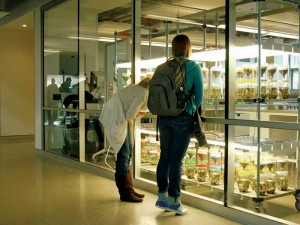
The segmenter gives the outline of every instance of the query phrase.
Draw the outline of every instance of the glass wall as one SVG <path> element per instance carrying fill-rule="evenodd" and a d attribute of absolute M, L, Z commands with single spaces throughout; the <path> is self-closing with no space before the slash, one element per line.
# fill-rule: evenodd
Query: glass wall
<path fill-rule="evenodd" d="M 114 150 L 110 148 L 98 119 L 104 103 L 117 91 L 131 84 L 136 83 L 146 76 L 152 76 L 157 66 L 171 56 L 171 41 L 176 34 L 185 34 L 191 39 L 193 53 L 191 58 L 202 67 L 204 86 L 204 97 L 202 107 L 202 114 L 206 119 L 204 128 L 208 145 L 200 147 L 195 139 L 191 139 L 187 152 L 182 163 L 182 187 L 183 199 L 194 199 L 191 204 L 201 207 L 205 202 L 239 210 L 257 216 L 271 215 L 271 220 L 282 219 L 297 223 L 299 206 L 299 109 L 297 100 L 299 89 L 299 12 L 297 3 L 292 1 L 272 0 L 250 2 L 246 1 L 215 1 L 211 4 L 201 1 L 158 1 L 150 0 L 134 1 L 126 0 L 109 3 L 102 3 L 91 1 L 72 0 L 49 8 L 44 13 L 44 108 L 45 150 L 64 155 L 95 166 L 114 171 Z M 156 193 L 156 169 L 160 152 L 159 141 L 156 140 L 156 116 L 149 113 L 144 118 L 135 120 L 135 146 L 132 162 L 135 178 L 150 185 L 151 190 Z M 65 83 L 71 77 L 71 84 L 67 84 L 67 89 L 63 89 Z"/>
<path fill-rule="evenodd" d="M 77 36 L 78 30 L 78 16 L 77 12 L 78 4 L 76 0 L 65 2 L 57 6 L 53 6 L 44 12 L 44 34 L 43 49 L 44 51 L 43 66 L 44 96 L 44 112 L 45 150 L 53 152 L 57 154 L 62 154 L 77 159 L 79 158 L 79 117 L 77 112 L 74 110 L 78 108 L 78 95 L 79 91 L 78 86 L 79 81 L 78 62 L 79 62 L 78 55 L 78 41 L 68 37 Z"/>
<path fill-rule="evenodd" d="M 299 10 L 296 2 L 276 1 L 265 1 L 261 2 L 237 2 L 235 6 L 231 8 L 236 14 L 235 22 L 236 38 L 234 45 L 237 52 L 235 56 L 236 63 L 234 72 L 228 76 L 235 80 L 235 116 L 237 120 L 233 122 L 234 146 L 235 152 L 234 161 L 235 169 L 229 167 L 229 171 L 234 171 L 233 195 L 229 195 L 229 202 L 236 206 L 295 222 L 299 219 L 295 214 L 299 208 L 299 200 L 295 199 L 299 191 L 298 167 L 299 141 L 299 109 L 297 101 L 299 86 L 296 73 L 299 69 Z M 245 126 L 235 126 L 243 124 L 253 122 Z M 243 37 L 243 42 L 239 41 Z"/>
<path fill-rule="evenodd" d="M 139 36 L 142 49 L 141 58 L 147 60 L 146 68 L 141 68 L 141 73 L 149 71 L 152 75 L 157 66 L 166 61 L 167 58 L 172 56 L 171 47 L 172 39 L 178 34 L 185 34 L 190 38 L 192 45 L 192 54 L 191 59 L 200 65 L 202 69 L 204 84 L 204 96 L 202 108 L 204 116 L 224 118 L 225 86 L 225 25 L 224 21 L 225 11 L 225 1 L 219 1 L 216 5 L 217 9 L 204 10 L 202 3 L 196 2 L 191 5 L 181 1 L 176 4 L 152 1 L 141 1 L 141 12 L 136 11 L 141 22 L 137 27 L 141 27 Z M 204 196 L 222 202 L 224 201 L 224 125 L 218 122 L 206 123 L 205 128 L 209 137 L 209 145 L 200 148 L 196 139 L 192 139 L 182 163 L 182 189 L 184 193 L 195 194 L 199 196 Z M 156 183 L 156 169 L 160 153 L 159 141 L 156 140 L 156 124 L 157 120 L 155 116 L 149 114 L 138 126 L 138 131 L 136 139 L 136 175 Z M 224 53 L 224 57 L 215 57 L 221 49 Z M 145 43 L 147 48 L 143 49 Z M 210 53 L 215 55 L 208 56 Z"/>
<path fill-rule="evenodd" d="M 99 117 L 104 103 L 114 94 L 119 90 L 133 82 L 130 66 L 131 56 L 131 47 L 130 43 L 131 33 L 131 6 L 130 1 L 121 1 L 113 2 L 108 5 L 105 2 L 96 4 L 91 1 L 79 1 L 80 16 L 79 19 L 79 36 L 80 68 L 80 74 L 84 75 L 86 84 L 81 87 L 84 91 L 92 94 L 92 99 L 82 99 L 85 104 L 85 111 L 81 115 L 85 122 L 85 134 L 86 132 L 85 146 L 82 151 L 86 155 L 81 159 L 96 166 L 112 170 L 114 167 L 114 151 L 106 140 L 103 128 L 99 121 Z M 124 68 L 119 66 L 120 63 L 127 63 Z M 122 22 L 119 22 L 117 16 L 122 17 Z"/>

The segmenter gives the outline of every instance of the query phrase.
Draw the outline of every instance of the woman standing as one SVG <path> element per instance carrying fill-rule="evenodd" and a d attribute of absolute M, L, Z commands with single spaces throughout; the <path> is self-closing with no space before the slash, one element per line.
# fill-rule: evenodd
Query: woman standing
<path fill-rule="evenodd" d="M 149 92 L 149 83 L 151 78 L 148 77 L 143 79 L 138 85 L 132 85 L 122 89 L 110 98 L 108 102 L 105 104 L 99 119 L 103 125 L 106 136 L 110 145 L 115 151 L 116 163 L 115 161 L 116 166 L 115 179 L 116 185 L 119 191 L 121 201 L 132 202 L 142 202 L 144 195 L 134 191 L 132 184 L 132 176 L 130 170 L 130 163 L 133 146 L 133 136 L 130 130 L 130 125 L 133 120 L 137 118 L 142 118 L 145 114 L 145 110 L 147 110 L 147 103 Z"/>
<path fill-rule="evenodd" d="M 182 207 L 180 196 L 181 172 L 182 166 L 182 162 L 189 144 L 193 130 L 193 115 L 202 102 L 203 92 L 203 83 L 202 72 L 199 64 L 189 60 L 185 62 L 185 69 L 186 73 L 185 80 L 185 92 L 187 96 L 191 96 L 191 101 L 188 102 L 186 108 L 182 113 L 175 117 L 165 116 L 160 116 L 158 125 L 160 133 L 160 144 L 161 152 L 156 174 L 158 189 L 158 199 L 156 203 L 156 206 L 163 209 L 176 212 L 176 214 L 184 214 L 188 211 Z M 177 35 L 172 42 L 172 55 L 180 60 L 183 60 L 187 58 L 191 55 L 191 43 L 189 39 L 186 35 Z"/>

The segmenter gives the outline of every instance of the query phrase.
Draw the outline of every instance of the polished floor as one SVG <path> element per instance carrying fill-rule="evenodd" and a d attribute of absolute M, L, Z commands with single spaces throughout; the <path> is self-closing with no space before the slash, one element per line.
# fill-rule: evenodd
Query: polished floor
<path fill-rule="evenodd" d="M 55 159 L 44 154 L 36 153 L 34 146 L 33 140 L 27 139 L 23 140 L 0 140 L 0 225 L 93 225 L 161 225 L 165 224 L 180 225 L 200 225 L 208 224 L 229 225 L 240 224 L 210 213 L 189 207 L 188 206 L 189 213 L 184 216 L 176 216 L 171 212 L 165 212 L 153 206 L 157 197 L 153 194 L 140 191 L 146 194 L 144 202 L 140 203 L 127 203 L 119 201 L 117 190 L 113 181 L 88 172 Z"/>

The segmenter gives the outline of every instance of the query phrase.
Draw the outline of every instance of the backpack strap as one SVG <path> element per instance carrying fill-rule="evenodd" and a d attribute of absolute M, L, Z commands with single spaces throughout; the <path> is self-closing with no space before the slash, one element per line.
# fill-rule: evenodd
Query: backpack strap
<path fill-rule="evenodd" d="M 182 77 L 182 82 L 179 87 L 180 88 L 182 88 L 182 91 L 185 90 L 185 78 L 186 74 L 185 65 L 186 61 L 187 61 L 189 60 L 185 58 L 181 60 L 177 57 L 174 57 L 176 58 L 172 58 L 177 61 L 180 66 L 180 69 Z"/>

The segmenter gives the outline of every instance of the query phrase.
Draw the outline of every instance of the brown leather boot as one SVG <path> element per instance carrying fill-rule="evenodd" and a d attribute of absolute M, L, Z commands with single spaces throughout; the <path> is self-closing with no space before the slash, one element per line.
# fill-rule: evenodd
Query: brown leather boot
<path fill-rule="evenodd" d="M 129 182 L 128 175 L 119 174 L 115 174 L 115 177 L 116 185 L 118 188 L 120 196 L 120 200 L 122 201 L 129 202 L 142 202 L 143 200 L 143 199 L 136 196 L 132 193 L 131 186 Z"/>
<path fill-rule="evenodd" d="M 133 185 L 132 175 L 130 171 L 128 171 L 128 178 L 131 186 L 131 190 L 134 195 L 140 198 L 144 198 L 145 195 L 137 192 L 134 190 Z"/>

